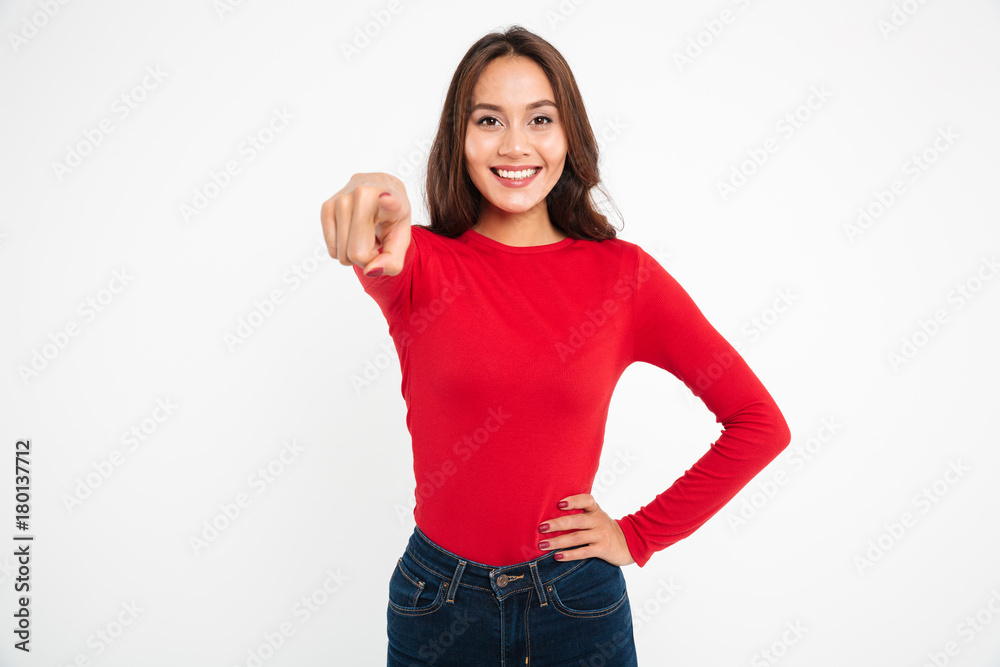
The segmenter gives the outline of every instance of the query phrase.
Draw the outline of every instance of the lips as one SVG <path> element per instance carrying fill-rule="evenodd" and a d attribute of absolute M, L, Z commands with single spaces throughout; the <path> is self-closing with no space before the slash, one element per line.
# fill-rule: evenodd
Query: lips
<path fill-rule="evenodd" d="M 494 176 L 501 185 L 508 188 L 522 188 L 532 183 L 541 171 L 541 167 L 535 167 L 532 175 L 519 178 L 511 178 L 503 176 L 499 173 L 501 170 L 505 173 L 527 173 L 531 168 L 521 168 L 509 171 L 505 168 L 495 167 L 491 167 L 490 169 Z"/>
<path fill-rule="evenodd" d="M 498 165 L 489 168 L 492 172 L 503 178 L 509 178 L 511 173 L 523 173 L 533 170 L 536 172 L 532 176 L 537 174 L 537 172 L 541 170 L 541 167 L 536 165 Z M 508 176 L 506 177 L 501 176 L 500 171 L 507 172 Z M 522 178 L 527 178 L 531 176 L 522 176 Z"/>

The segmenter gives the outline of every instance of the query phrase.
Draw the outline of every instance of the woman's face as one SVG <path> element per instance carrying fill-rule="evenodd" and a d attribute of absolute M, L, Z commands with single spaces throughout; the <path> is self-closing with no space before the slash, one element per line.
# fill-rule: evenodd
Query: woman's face
<path fill-rule="evenodd" d="M 545 211 L 545 197 L 561 177 L 567 153 L 567 142 L 551 86 L 541 67 L 528 57 L 497 57 L 483 71 L 473 90 L 471 112 L 466 133 L 465 152 L 470 177 L 479 191 L 490 204 L 504 212 L 519 214 L 531 211 L 537 207 Z M 504 176 L 499 175 L 498 168 L 503 168 Z"/>

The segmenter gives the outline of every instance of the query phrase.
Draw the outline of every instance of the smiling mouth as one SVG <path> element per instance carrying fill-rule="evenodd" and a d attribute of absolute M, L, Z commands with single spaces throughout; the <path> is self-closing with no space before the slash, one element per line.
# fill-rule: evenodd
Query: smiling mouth
<path fill-rule="evenodd" d="M 490 170 L 499 177 L 517 182 L 518 181 L 522 181 L 532 177 L 538 173 L 541 169 L 540 167 L 513 171 L 502 170 L 497 168 L 491 167 Z"/>

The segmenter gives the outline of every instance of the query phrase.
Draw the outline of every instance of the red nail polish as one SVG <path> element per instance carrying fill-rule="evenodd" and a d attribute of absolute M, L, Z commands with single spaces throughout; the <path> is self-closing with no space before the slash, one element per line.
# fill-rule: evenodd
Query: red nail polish
<path fill-rule="evenodd" d="M 558 503 L 558 508 L 561 509 L 566 509 L 569 505 L 568 501 L 563 500 Z"/>
<path fill-rule="evenodd" d="M 549 524 L 547 523 L 544 523 L 540 524 L 539 529 L 540 532 L 544 532 L 548 530 L 549 528 Z"/>
<path fill-rule="evenodd" d="M 554 554 L 554 558 L 557 560 L 562 560 L 564 557 L 562 552 L 557 552 L 559 553 Z"/>
<path fill-rule="evenodd" d="M 548 548 L 550 542 L 546 541 L 542 541 L 538 543 L 538 548 L 543 550 Z"/>
<path fill-rule="evenodd" d="M 384 270 L 385 269 L 379 268 L 377 268 L 366 274 L 364 274 L 368 277 L 377 277 L 382 275 Z"/>

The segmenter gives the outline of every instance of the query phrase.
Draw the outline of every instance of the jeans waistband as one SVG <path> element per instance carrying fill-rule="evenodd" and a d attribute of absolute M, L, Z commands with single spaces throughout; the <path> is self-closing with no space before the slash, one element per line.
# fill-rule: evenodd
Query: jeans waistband
<path fill-rule="evenodd" d="M 416 526 L 406 548 L 407 553 L 423 567 L 445 580 L 448 591 L 446 602 L 453 603 L 456 595 L 461 587 L 492 591 L 501 599 L 511 594 L 534 589 L 539 596 L 540 606 L 546 606 L 548 601 L 547 585 L 584 565 L 589 559 L 582 559 L 563 562 L 554 559 L 554 554 L 569 549 L 555 549 L 533 560 L 506 566 L 491 566 L 466 559 L 444 549 L 430 539 Z"/>

